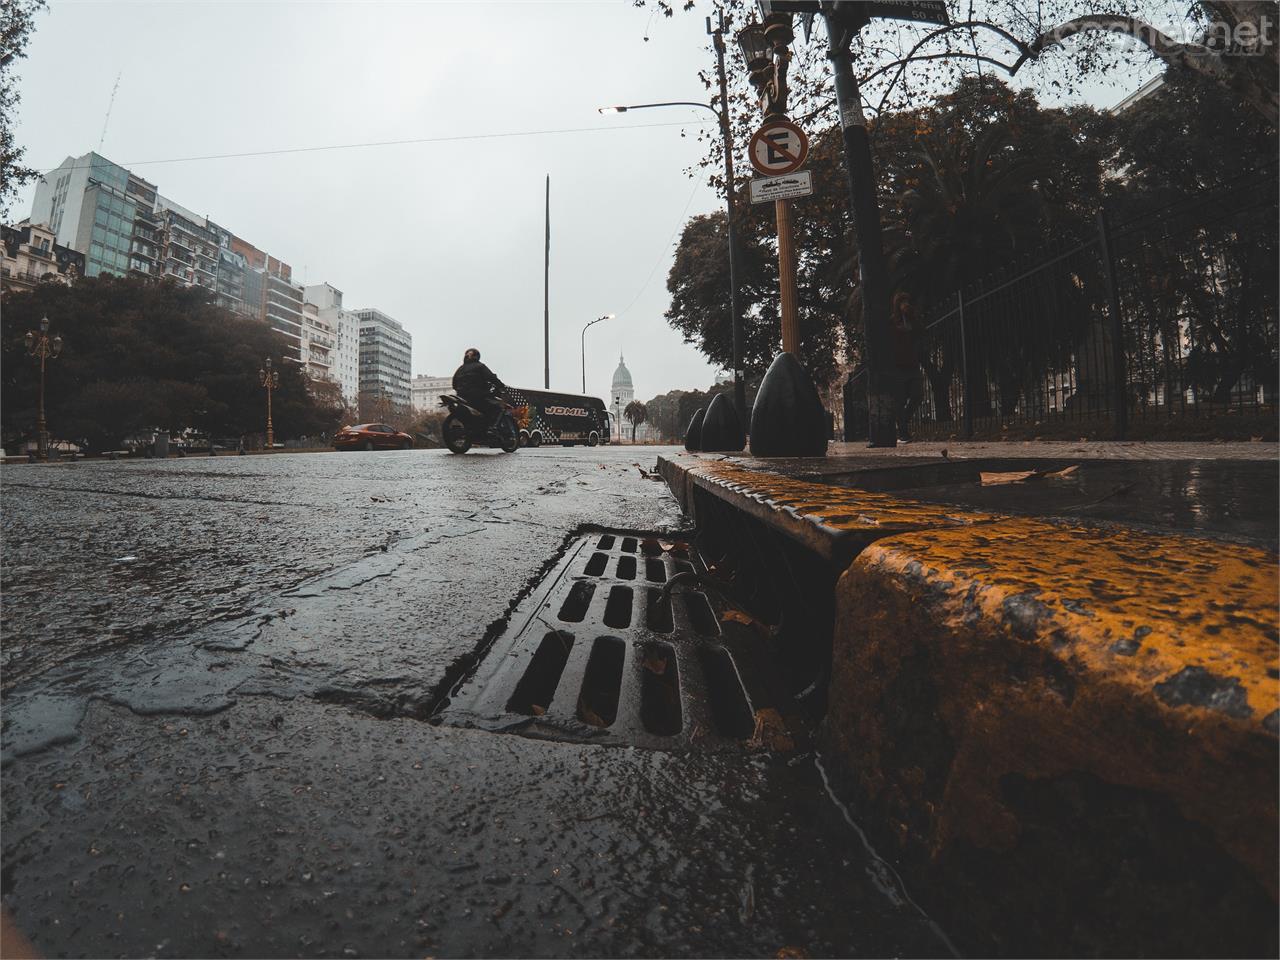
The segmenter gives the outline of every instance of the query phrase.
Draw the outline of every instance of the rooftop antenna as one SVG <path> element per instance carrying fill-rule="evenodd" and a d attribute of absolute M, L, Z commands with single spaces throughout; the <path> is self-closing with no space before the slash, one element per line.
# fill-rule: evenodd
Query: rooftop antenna
<path fill-rule="evenodd" d="M 111 94 L 108 107 L 104 121 L 104 126 L 98 147 L 99 151 L 102 149 L 108 127 L 110 116 L 122 74 L 122 69 L 118 74 L 114 85 Z"/>

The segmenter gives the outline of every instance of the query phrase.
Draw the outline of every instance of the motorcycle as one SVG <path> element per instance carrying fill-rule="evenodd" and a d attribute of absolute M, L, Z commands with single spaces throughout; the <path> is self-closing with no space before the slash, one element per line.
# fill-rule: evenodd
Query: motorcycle
<path fill-rule="evenodd" d="M 506 453 L 516 452 L 519 445 L 519 434 L 510 404 L 500 398 L 504 410 L 495 424 L 490 421 L 491 414 L 486 410 L 481 410 L 455 395 L 445 394 L 440 397 L 440 404 L 450 409 L 441 427 L 445 446 L 454 454 L 464 454 L 475 444 L 499 447 Z"/>

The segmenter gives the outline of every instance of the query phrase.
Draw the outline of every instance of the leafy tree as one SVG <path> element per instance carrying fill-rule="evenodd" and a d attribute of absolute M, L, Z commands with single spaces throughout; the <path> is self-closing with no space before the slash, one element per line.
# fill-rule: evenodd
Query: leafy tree
<path fill-rule="evenodd" d="M 1063 240 L 1091 235 L 1111 149 L 1111 119 L 1088 108 L 1044 109 L 1028 91 L 1014 91 L 995 78 L 965 78 L 948 94 L 920 110 L 882 115 L 873 125 L 891 288 L 910 292 L 924 315 L 969 281 L 1053 238 Z M 839 129 L 829 129 L 816 136 L 807 166 L 814 175 L 815 195 L 796 202 L 797 292 L 803 358 L 819 383 L 829 380 L 839 360 L 861 361 L 861 311 L 854 246 L 845 205 L 845 181 Z M 731 350 L 722 214 L 692 219 L 683 234 L 667 284 L 673 295 L 668 320 L 714 361 L 727 365 Z M 773 223 L 754 210 L 744 214 L 745 254 L 740 298 L 747 317 L 744 357 L 750 380 L 760 376 L 778 348 L 776 266 L 768 246 Z M 926 372 L 937 386 L 949 379 L 959 358 L 942 354 L 922 357 Z M 1010 377 L 1025 361 L 1014 355 L 1000 376 Z M 1069 315 L 1066 303 L 1054 315 L 1060 319 Z"/>
<path fill-rule="evenodd" d="M 638 426 L 646 421 L 648 415 L 646 405 L 642 402 L 633 400 L 628 403 L 623 412 L 623 416 L 632 424 L 632 439 L 634 444 L 636 437 L 636 433 Z"/>
<path fill-rule="evenodd" d="M 1203 399 L 1225 404 L 1243 375 L 1276 391 L 1280 372 L 1276 354 L 1280 251 L 1277 241 L 1276 200 L 1277 131 L 1273 123 L 1231 110 L 1233 93 L 1170 70 L 1161 88 L 1126 111 L 1117 122 L 1115 164 L 1125 175 L 1108 189 L 1122 273 L 1122 308 L 1127 321 L 1159 335 L 1143 337 L 1130 346 L 1129 369 L 1137 371 L 1148 391 L 1162 384 L 1166 398 L 1178 395 L 1188 377 Z M 1186 196 L 1205 196 L 1212 200 L 1187 207 Z M 1151 211 L 1163 211 L 1156 231 Z"/>
<path fill-rule="evenodd" d="M 242 317 L 215 306 L 208 291 L 138 278 L 103 276 L 68 285 L 44 282 L 29 292 L 5 293 L 0 318 L 0 424 L 8 441 L 32 429 L 37 415 L 38 367 L 25 355 L 24 336 L 46 315 L 65 343 L 62 354 L 48 365 L 46 403 L 51 430 L 58 436 L 88 440 L 91 449 L 114 449 L 125 435 L 147 426 L 179 432 L 189 427 L 216 437 L 265 431 L 266 398 L 257 373 L 268 356 L 280 374 L 280 387 L 273 394 L 273 423 L 277 437 L 315 435 L 333 430 L 341 411 L 311 396 L 301 366 L 284 361 L 284 340 L 261 321 Z"/>
<path fill-rule="evenodd" d="M 13 72 L 16 62 L 26 56 L 26 48 L 34 23 L 35 14 L 46 6 L 45 0 L 6 0 L 0 7 L 0 220 L 7 220 L 10 204 L 21 185 L 39 176 L 39 172 L 24 165 L 25 148 L 18 146 L 11 126 L 21 99 Z"/>

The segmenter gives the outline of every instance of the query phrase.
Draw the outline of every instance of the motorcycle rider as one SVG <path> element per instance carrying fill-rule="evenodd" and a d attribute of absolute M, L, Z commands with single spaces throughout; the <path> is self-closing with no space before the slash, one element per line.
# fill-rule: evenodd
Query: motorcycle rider
<path fill-rule="evenodd" d="M 495 427 L 505 409 L 503 403 L 493 394 L 506 390 L 505 384 L 480 360 L 480 351 L 475 348 L 470 348 L 465 351 L 462 365 L 455 371 L 452 382 L 455 392 L 466 402 L 482 412 L 488 411 L 490 415 L 489 428 Z"/>

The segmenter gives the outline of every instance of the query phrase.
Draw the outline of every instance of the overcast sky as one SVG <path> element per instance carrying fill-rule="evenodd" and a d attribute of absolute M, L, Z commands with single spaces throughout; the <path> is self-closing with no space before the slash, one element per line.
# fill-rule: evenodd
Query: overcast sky
<path fill-rule="evenodd" d="M 668 300 L 665 283 L 679 229 L 688 216 L 718 209 L 721 202 L 702 180 L 684 174 L 703 154 L 693 135 L 709 112 L 666 108 L 602 118 L 601 104 L 707 99 L 696 72 L 711 67 L 702 14 L 657 17 L 625 0 L 590 2 L 408 2 L 51 0 L 18 67 L 23 97 L 15 133 L 29 164 L 44 170 L 93 149 L 157 184 L 161 193 L 291 264 L 298 281 L 334 283 L 348 308 L 376 306 L 403 323 L 413 336 L 414 373 L 450 374 L 471 344 L 506 382 L 541 387 L 543 372 L 543 177 L 551 174 L 551 387 L 576 391 L 581 387 L 580 336 L 584 323 L 607 312 L 619 315 L 587 333 L 587 390 L 604 397 L 620 352 L 625 354 L 640 400 L 677 388 L 706 388 L 716 371 L 662 319 Z M 482 139 L 178 162 L 174 158 L 394 140 L 474 136 Z M 30 213 L 31 186 L 12 207 L 15 221 Z M 104 122 L 117 74 L 120 82 L 103 140 Z M 487 135 L 572 130 L 512 138 Z"/>

